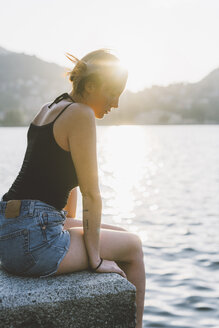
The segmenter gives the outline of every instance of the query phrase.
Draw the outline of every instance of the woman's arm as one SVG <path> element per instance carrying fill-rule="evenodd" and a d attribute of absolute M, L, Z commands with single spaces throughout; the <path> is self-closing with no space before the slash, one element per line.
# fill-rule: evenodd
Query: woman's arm
<path fill-rule="evenodd" d="M 90 265 L 94 269 L 100 262 L 100 244 L 99 240 L 102 208 L 102 201 L 99 188 L 96 143 L 96 128 L 94 112 L 92 108 L 84 104 L 78 103 L 69 106 L 73 106 L 74 110 L 70 111 L 68 120 L 66 123 L 66 128 L 70 151 L 77 175 L 78 183 L 82 197 L 83 219 L 83 237 Z"/>
<path fill-rule="evenodd" d="M 76 227 L 83 227 L 83 223 L 82 220 L 77 219 L 73 218 L 67 217 L 67 221 L 66 219 L 63 229 L 65 230 Z M 127 231 L 126 229 L 121 227 L 107 224 L 101 224 L 100 228 L 102 229 L 106 229 L 122 231 Z"/>
<path fill-rule="evenodd" d="M 63 210 L 65 210 L 68 212 L 66 216 L 67 220 L 66 220 L 63 228 L 64 230 L 75 227 L 83 227 L 83 223 L 82 220 L 76 219 L 75 220 L 76 215 L 77 199 L 77 187 L 76 187 L 72 189 L 69 195 L 67 203 Z M 112 225 L 105 224 L 101 224 L 101 226 L 99 226 L 103 229 L 106 229 L 122 231 L 127 231 L 127 230 L 121 227 L 116 226 Z"/>
<path fill-rule="evenodd" d="M 72 189 L 69 195 L 66 206 L 62 209 L 66 211 L 67 211 L 67 213 L 66 217 L 69 218 L 75 218 L 76 216 L 77 200 L 77 187 L 76 187 Z"/>

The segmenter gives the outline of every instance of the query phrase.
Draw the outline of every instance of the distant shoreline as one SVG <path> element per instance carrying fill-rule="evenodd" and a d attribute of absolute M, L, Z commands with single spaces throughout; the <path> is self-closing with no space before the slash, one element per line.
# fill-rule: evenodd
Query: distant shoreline
<path fill-rule="evenodd" d="M 151 124 L 153 123 L 150 123 L 146 124 L 98 124 L 95 126 L 190 126 L 194 125 L 196 126 L 201 125 L 199 126 L 215 125 L 219 125 L 219 123 L 185 123 L 163 124 L 157 123 Z M 29 127 L 29 125 L 0 125 L 0 128 L 7 128 L 9 127 L 14 128 L 25 127 Z"/>

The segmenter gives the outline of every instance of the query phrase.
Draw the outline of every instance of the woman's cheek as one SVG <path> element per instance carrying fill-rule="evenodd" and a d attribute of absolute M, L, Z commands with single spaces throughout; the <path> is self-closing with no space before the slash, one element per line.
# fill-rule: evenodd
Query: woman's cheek
<path fill-rule="evenodd" d="M 110 106 L 111 102 L 111 98 L 110 97 L 106 97 L 106 98 L 105 102 L 106 106 Z"/>

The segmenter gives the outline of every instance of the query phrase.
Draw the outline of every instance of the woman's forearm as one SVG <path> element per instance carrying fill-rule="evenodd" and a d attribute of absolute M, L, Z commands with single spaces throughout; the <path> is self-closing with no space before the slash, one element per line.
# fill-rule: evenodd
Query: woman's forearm
<path fill-rule="evenodd" d="M 101 194 L 95 194 L 93 195 L 82 195 L 83 207 L 83 227 L 84 235 L 83 235 L 86 248 L 90 264 L 92 267 L 96 267 L 100 260 L 100 245 L 99 247 L 100 228 L 101 222 L 102 204 Z"/>
<path fill-rule="evenodd" d="M 64 227 L 65 230 L 76 227 L 83 227 L 83 223 L 82 220 L 77 219 L 68 217 L 67 218 L 65 222 Z M 126 229 L 121 227 L 107 224 L 101 224 L 100 228 L 103 229 L 115 230 L 122 231 L 127 231 Z"/>

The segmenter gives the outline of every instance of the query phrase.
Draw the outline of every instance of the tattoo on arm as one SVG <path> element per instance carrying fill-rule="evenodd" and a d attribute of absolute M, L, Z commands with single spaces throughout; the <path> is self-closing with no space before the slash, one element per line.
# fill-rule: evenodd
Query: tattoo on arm
<path fill-rule="evenodd" d="M 84 226 L 87 231 L 88 229 L 88 219 L 84 217 Z M 88 210 L 89 209 L 83 209 L 84 214 L 86 212 L 87 214 Z"/>
<path fill-rule="evenodd" d="M 85 227 L 88 231 L 88 219 L 85 219 Z"/>

